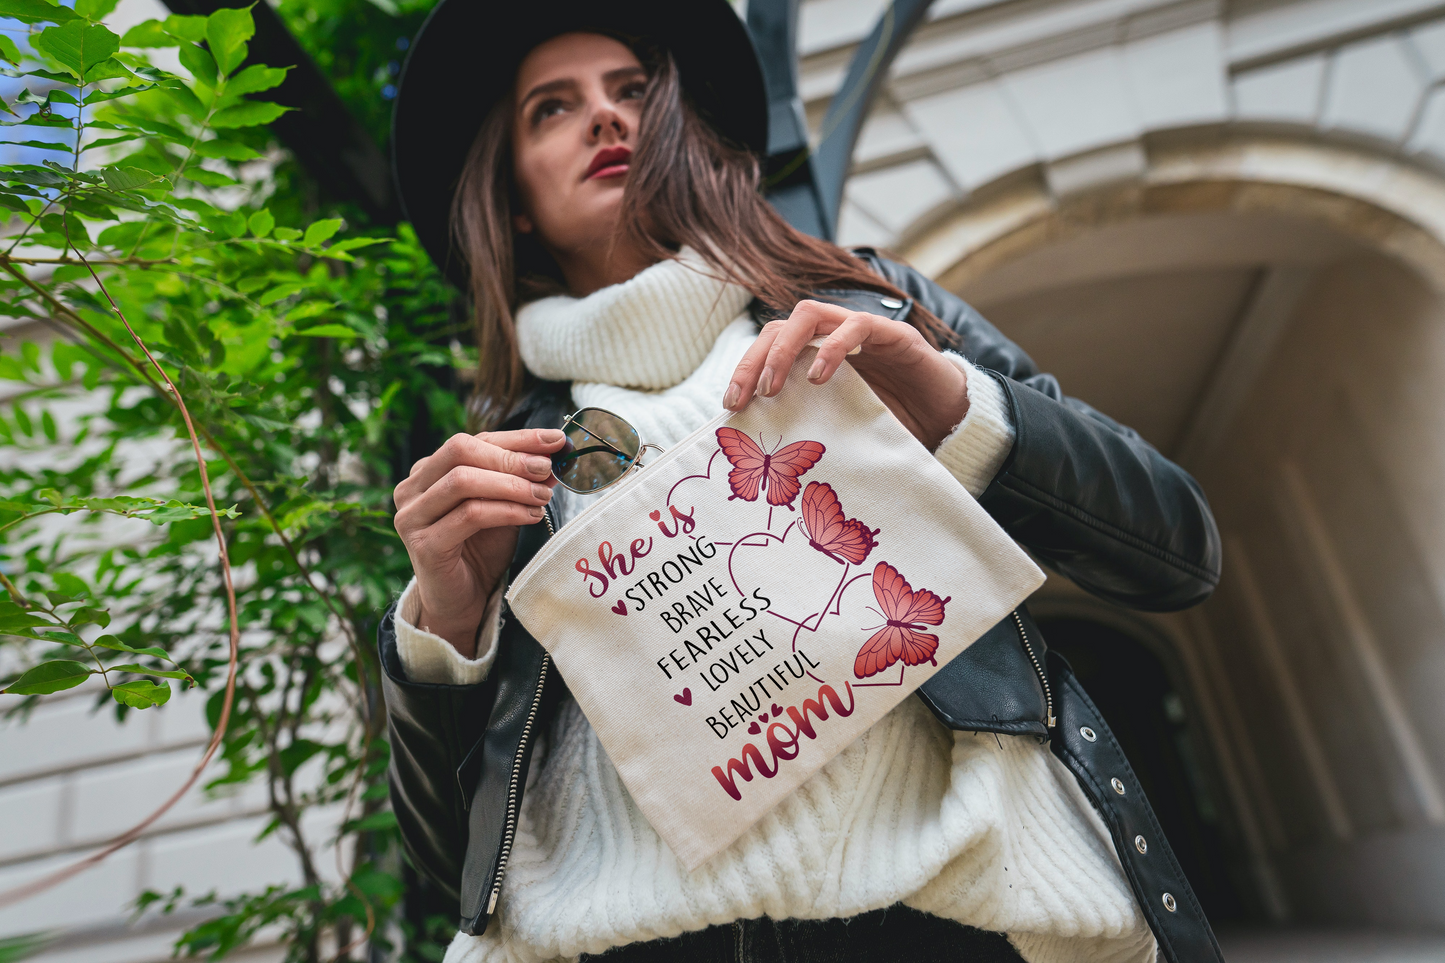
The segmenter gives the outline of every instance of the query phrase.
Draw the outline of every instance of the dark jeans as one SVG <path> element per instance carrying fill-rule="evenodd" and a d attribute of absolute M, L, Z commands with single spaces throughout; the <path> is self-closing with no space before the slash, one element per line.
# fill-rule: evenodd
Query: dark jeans
<path fill-rule="evenodd" d="M 598 956 L 584 955 L 581 960 L 603 963 L 1023 963 L 1002 934 L 984 931 L 897 905 L 851 918 L 818 921 L 755 919 L 710 928 L 673 938 L 620 946 Z"/>

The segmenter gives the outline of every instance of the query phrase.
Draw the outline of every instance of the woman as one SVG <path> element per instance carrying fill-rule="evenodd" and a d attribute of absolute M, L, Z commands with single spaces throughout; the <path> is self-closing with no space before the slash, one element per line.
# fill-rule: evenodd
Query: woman
<path fill-rule="evenodd" d="M 635 807 L 585 719 L 524 629 L 501 610 L 508 571 L 519 571 L 545 538 L 544 513 L 565 524 L 590 498 L 556 488 L 548 456 L 562 448 L 561 416 L 587 404 L 615 411 L 664 448 L 720 412 L 782 391 L 782 375 L 809 339 L 825 337 L 808 380 L 823 384 L 847 359 L 902 422 L 1022 545 L 1094 593 L 1141 608 L 1177 609 L 1205 598 L 1218 578 L 1218 534 L 1198 486 L 1133 433 L 1073 400 L 971 309 L 912 270 L 866 251 L 851 253 L 792 231 L 760 197 L 756 156 L 766 145 L 766 116 L 757 64 L 736 15 L 720 0 L 680 5 L 634 1 L 619 11 L 566 3 L 535 12 L 443 2 L 415 43 L 398 100 L 395 136 L 399 189 L 423 243 L 472 296 L 481 354 L 479 413 L 492 431 L 453 437 L 396 487 L 397 523 L 417 576 L 382 625 L 380 640 L 393 745 L 392 799 L 411 859 L 461 904 L 461 929 L 448 961 L 545 960 L 599 954 L 609 960 L 930 960 L 1127 961 L 1219 959 L 1212 937 L 1122 756 L 1061 661 L 1045 659 L 1037 629 L 1020 608 L 842 753 L 721 855 L 686 874 Z M 483 35 L 507 37 L 509 53 L 478 60 L 470 51 Z"/>

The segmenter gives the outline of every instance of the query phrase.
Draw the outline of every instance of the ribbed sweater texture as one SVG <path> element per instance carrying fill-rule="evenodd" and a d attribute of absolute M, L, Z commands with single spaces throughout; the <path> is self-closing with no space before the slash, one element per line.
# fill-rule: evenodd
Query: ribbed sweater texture
<path fill-rule="evenodd" d="M 1130 892 L 1107 832 L 1068 771 L 1035 739 L 949 731 L 916 699 L 906 699 L 724 852 L 688 874 L 642 816 L 575 701 L 567 699 L 534 753 L 517 833 L 495 919 L 481 938 L 457 934 L 446 963 L 541 963 L 755 917 L 824 919 L 850 916 L 898 903 L 973 926 L 1003 932 L 1028 963 L 1154 963 L 1156 944 Z M 713 277 L 694 254 L 684 253 L 583 299 L 552 297 L 521 309 L 517 325 L 524 362 L 536 375 L 572 382 L 573 402 L 612 409 L 637 427 L 645 442 L 671 446 L 721 410 L 720 400 L 732 371 L 756 336 L 747 291 Z M 935 454 L 975 497 L 986 487 L 1012 446 L 1013 432 L 1002 390 L 991 376 L 949 354 L 968 376 L 969 414 Z M 398 603 L 398 649 L 403 668 L 412 681 L 471 685 L 484 679 L 495 656 L 504 586 L 492 598 L 475 659 L 464 659 L 445 641 L 415 624 L 419 606 L 412 584 Z M 564 523 L 592 501 L 558 489 L 553 503 Z"/>

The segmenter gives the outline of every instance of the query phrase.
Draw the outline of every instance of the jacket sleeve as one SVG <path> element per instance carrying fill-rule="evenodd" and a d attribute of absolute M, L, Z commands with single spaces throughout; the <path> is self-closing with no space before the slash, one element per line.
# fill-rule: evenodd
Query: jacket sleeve
<path fill-rule="evenodd" d="M 978 501 L 1018 541 L 1042 561 L 1096 595 L 1139 610 L 1170 611 L 1188 607 L 1208 598 L 1218 581 L 1221 561 L 1220 537 L 1208 503 L 1198 482 L 1136 434 L 1077 399 L 1065 397 L 1055 377 L 1039 372 L 1031 358 L 967 304 L 914 269 L 861 252 L 883 276 L 936 315 L 961 337 L 957 349 L 970 361 L 994 374 L 1004 391 L 1016 435 L 1012 449 Z"/>
<path fill-rule="evenodd" d="M 433 880 L 451 899 L 458 899 L 468 835 L 468 816 L 457 770 L 482 737 L 495 695 L 495 683 L 491 679 L 467 686 L 410 682 L 399 660 L 394 605 L 384 616 L 378 630 L 383 694 L 387 709 L 391 752 L 389 777 L 391 801 L 406 852 L 418 869 Z"/>

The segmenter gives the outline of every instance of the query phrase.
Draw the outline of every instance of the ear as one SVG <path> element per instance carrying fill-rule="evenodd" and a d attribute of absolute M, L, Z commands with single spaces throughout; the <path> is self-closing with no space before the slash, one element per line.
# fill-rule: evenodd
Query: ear
<path fill-rule="evenodd" d="M 531 220 L 527 215 L 518 213 L 513 215 L 512 220 L 514 229 L 519 233 L 525 234 L 529 234 L 533 232 L 534 226 Z"/>

